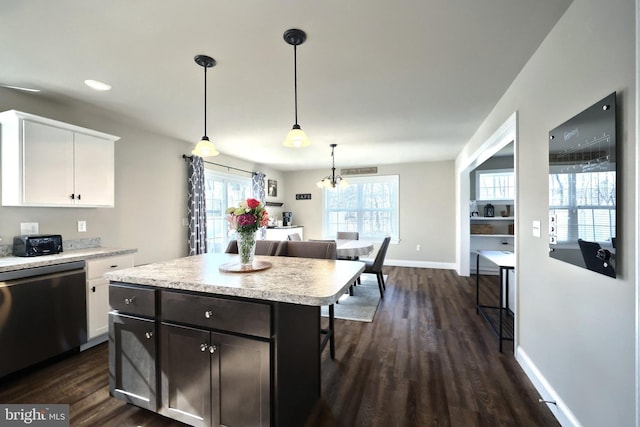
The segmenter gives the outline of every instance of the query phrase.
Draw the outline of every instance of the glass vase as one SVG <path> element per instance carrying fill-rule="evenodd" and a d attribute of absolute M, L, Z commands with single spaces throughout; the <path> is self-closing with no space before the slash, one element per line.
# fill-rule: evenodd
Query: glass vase
<path fill-rule="evenodd" d="M 237 231 L 237 239 L 238 251 L 240 258 L 240 263 L 242 267 L 249 267 L 253 265 L 255 250 L 256 243 L 255 236 L 255 232 L 245 232 Z"/>

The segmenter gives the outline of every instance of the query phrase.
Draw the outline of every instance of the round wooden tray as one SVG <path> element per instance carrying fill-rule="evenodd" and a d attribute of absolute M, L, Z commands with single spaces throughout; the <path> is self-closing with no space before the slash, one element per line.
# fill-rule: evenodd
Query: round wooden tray
<path fill-rule="evenodd" d="M 237 262 L 228 263 L 222 264 L 219 268 L 220 271 L 225 272 L 242 273 L 259 271 L 267 269 L 273 265 L 270 262 L 261 260 L 255 260 L 251 266 L 244 266 Z"/>

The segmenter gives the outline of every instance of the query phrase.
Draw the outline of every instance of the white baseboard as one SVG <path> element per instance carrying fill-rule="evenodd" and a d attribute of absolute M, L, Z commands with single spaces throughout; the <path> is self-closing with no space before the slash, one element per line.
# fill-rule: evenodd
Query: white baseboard
<path fill-rule="evenodd" d="M 582 425 L 539 370 L 523 349 L 519 346 L 516 351 L 516 359 L 524 371 L 527 376 L 531 381 L 543 400 L 555 402 L 555 405 L 551 403 L 546 404 L 560 424 L 564 427 L 582 427 Z M 539 403 L 542 405 L 546 403 Z"/>
<path fill-rule="evenodd" d="M 80 346 L 80 351 L 84 351 L 90 348 L 107 341 L 108 339 L 108 333 L 105 333 L 91 339 L 86 343 Z"/>
<path fill-rule="evenodd" d="M 455 263 L 432 262 L 424 261 L 400 260 L 395 260 L 385 259 L 384 265 L 391 266 L 407 267 L 426 268 L 440 269 L 455 270 L 456 266 Z"/>

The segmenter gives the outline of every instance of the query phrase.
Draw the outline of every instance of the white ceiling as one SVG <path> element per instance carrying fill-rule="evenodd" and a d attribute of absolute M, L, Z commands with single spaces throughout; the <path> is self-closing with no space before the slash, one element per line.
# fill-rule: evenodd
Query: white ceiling
<path fill-rule="evenodd" d="M 204 131 L 203 70 L 192 57 L 203 53 L 216 59 L 218 65 L 208 71 L 207 133 L 220 152 L 287 171 L 330 166 L 330 143 L 336 143 L 336 167 L 361 166 L 455 158 L 572 0 L 331 0 L 133 0 L 0 0 L 0 84 L 42 89 L 38 96 L 80 100 L 124 115 L 144 126 L 176 139 L 197 142 Z M 281 143 L 294 122 L 293 47 L 285 43 L 281 34 L 290 27 L 305 30 L 308 40 L 298 48 L 298 121 L 313 143 L 304 149 L 285 149 Z M 83 84 L 84 79 L 96 79 L 113 85 L 110 92 L 94 92 Z"/>

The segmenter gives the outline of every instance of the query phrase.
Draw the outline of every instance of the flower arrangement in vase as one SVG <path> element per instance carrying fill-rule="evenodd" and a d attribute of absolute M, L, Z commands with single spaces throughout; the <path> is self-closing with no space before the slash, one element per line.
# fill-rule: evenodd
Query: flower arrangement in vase
<path fill-rule="evenodd" d="M 240 256 L 240 262 L 242 266 L 248 266 L 252 265 L 255 251 L 255 233 L 259 228 L 267 226 L 269 219 L 267 211 L 259 200 L 253 198 L 249 198 L 245 201 L 241 202 L 238 207 L 230 207 L 226 210 L 227 218 L 231 229 L 235 229 L 237 236 L 238 252 Z"/>

